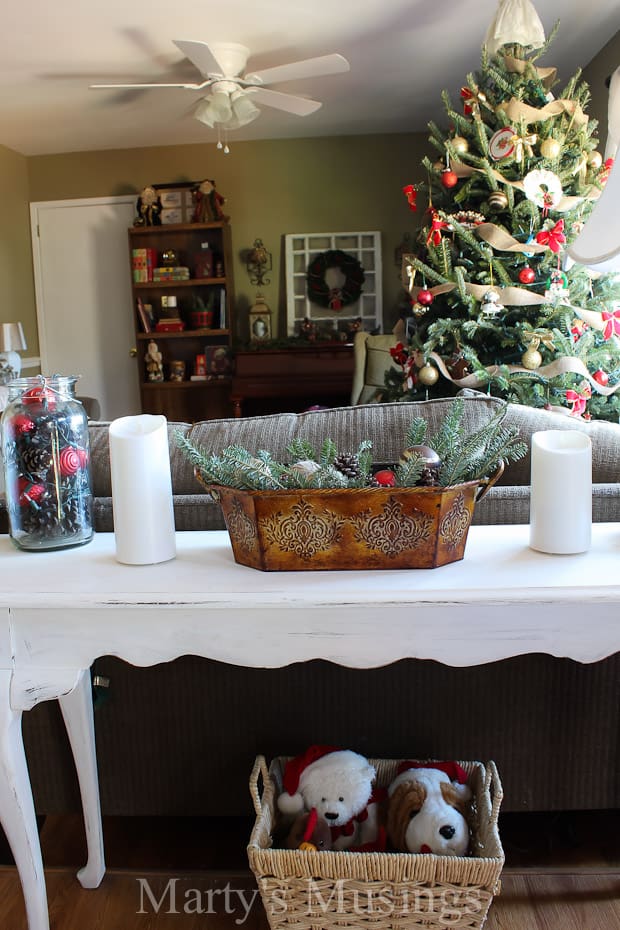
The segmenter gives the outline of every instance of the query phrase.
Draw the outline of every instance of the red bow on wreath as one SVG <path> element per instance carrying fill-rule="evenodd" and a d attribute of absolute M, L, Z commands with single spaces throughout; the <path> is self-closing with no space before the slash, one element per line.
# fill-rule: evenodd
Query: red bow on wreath
<path fill-rule="evenodd" d="M 417 211 L 417 207 L 416 202 L 417 192 L 414 185 L 410 184 L 403 187 L 402 189 L 407 199 L 409 206 L 410 210 Z"/>
<path fill-rule="evenodd" d="M 432 216 L 431 226 L 426 241 L 428 246 L 432 239 L 433 246 L 439 246 L 441 242 L 441 230 L 448 227 L 449 223 L 442 221 L 438 213 L 433 213 Z"/>
<path fill-rule="evenodd" d="M 341 310 L 343 305 L 342 302 L 342 292 L 340 288 L 334 288 L 329 291 L 329 300 L 328 307 L 333 310 Z"/>
<path fill-rule="evenodd" d="M 560 218 L 552 229 L 541 230 L 536 236 L 537 243 L 547 247 L 555 253 L 559 252 L 562 244 L 566 242 L 566 238 L 564 234 L 564 220 Z"/>

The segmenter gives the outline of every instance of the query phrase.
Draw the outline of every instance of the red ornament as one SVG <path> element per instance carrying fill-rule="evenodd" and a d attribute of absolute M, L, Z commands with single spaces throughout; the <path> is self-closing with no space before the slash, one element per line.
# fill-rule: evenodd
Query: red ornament
<path fill-rule="evenodd" d="M 56 405 L 56 393 L 43 386 L 39 386 L 30 389 L 22 394 L 21 400 L 24 405 L 28 405 L 40 403 L 46 405 L 48 409 L 53 410 Z"/>
<path fill-rule="evenodd" d="M 41 484 L 31 482 L 23 477 L 18 478 L 18 498 L 20 505 L 23 506 L 38 502 L 45 493 L 45 486 Z"/>
<path fill-rule="evenodd" d="M 395 486 L 396 480 L 394 472 L 388 469 L 387 469 L 376 472 L 374 476 L 375 481 L 382 487 L 391 487 Z"/>
<path fill-rule="evenodd" d="M 427 307 L 431 305 L 434 299 L 434 296 L 431 291 L 423 287 L 417 294 L 417 301 L 422 305 Z"/>
<path fill-rule="evenodd" d="M 417 193 L 414 185 L 410 184 L 405 186 L 404 186 L 402 190 L 406 197 L 409 205 L 410 210 L 415 211 L 417 210 L 416 199 Z"/>
<path fill-rule="evenodd" d="M 535 279 L 536 275 L 534 270 L 529 266 L 525 266 L 519 273 L 518 277 L 520 282 L 525 285 L 532 284 Z"/>
<path fill-rule="evenodd" d="M 81 459 L 80 450 L 70 446 L 66 446 L 61 451 L 59 457 L 59 466 L 61 475 L 65 477 L 73 475 L 78 471 L 81 465 Z"/>
<path fill-rule="evenodd" d="M 601 369 L 599 369 L 593 373 L 592 377 L 598 384 L 604 387 L 607 386 L 609 379 L 607 373 Z"/>
<path fill-rule="evenodd" d="M 441 183 L 446 189 L 450 189 L 454 187 L 458 182 L 458 177 L 455 172 L 448 168 L 447 168 L 442 171 L 441 176 Z"/>
<path fill-rule="evenodd" d="M 35 429 L 35 423 L 31 418 L 24 414 L 18 414 L 12 419 L 11 424 L 13 435 L 16 436 L 30 432 Z"/>

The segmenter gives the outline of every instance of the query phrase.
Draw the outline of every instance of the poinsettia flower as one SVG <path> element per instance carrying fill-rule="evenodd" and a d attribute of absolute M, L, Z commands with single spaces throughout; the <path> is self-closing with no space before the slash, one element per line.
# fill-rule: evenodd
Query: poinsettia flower
<path fill-rule="evenodd" d="M 620 336 L 620 309 L 617 309 L 612 312 L 606 311 L 602 311 L 602 320 L 606 323 L 603 332 L 603 337 L 606 342 L 609 339 L 614 335 Z"/>
<path fill-rule="evenodd" d="M 552 229 L 542 229 L 536 236 L 536 241 L 540 244 L 546 246 L 555 253 L 559 252 L 562 244 L 566 243 L 566 238 L 564 234 L 564 219 L 559 219 Z"/>

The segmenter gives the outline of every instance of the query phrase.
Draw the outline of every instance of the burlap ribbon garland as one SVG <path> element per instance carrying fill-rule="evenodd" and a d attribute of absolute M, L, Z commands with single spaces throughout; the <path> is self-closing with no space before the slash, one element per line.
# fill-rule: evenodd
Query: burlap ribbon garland
<path fill-rule="evenodd" d="M 566 373 L 578 374 L 588 381 L 594 391 L 605 396 L 611 395 L 620 389 L 620 382 L 614 386 L 603 386 L 595 380 L 583 362 L 578 358 L 569 356 L 558 359 L 546 365 L 534 370 L 545 378 L 550 379 Z M 434 351 L 425 357 L 433 360 L 443 377 L 459 387 L 477 389 L 487 384 L 474 373 L 461 378 L 453 378 L 449 372 L 443 359 Z M 567 304 L 566 306 L 592 327 L 602 331 L 606 325 L 600 313 L 583 309 Z M 428 289 L 435 295 L 449 292 L 457 286 L 451 282 Z M 533 371 L 521 366 L 510 365 L 501 367 L 510 374 L 521 372 L 532 375 Z M 509 300 L 503 296 L 507 293 L 510 298 L 511 292 L 524 293 L 518 288 L 495 288 L 501 294 L 504 305 L 509 305 Z M 401 341 L 405 338 L 405 330 L 403 320 L 392 329 L 395 337 Z M 546 303 L 545 298 L 540 295 L 526 294 L 531 303 Z M 474 288 L 479 292 L 487 293 L 489 287 L 477 285 L 466 285 L 468 291 L 474 293 Z M 492 365 L 485 368 L 491 377 L 497 376 L 502 369 L 497 365 Z M 419 368 L 424 364 L 425 356 L 418 352 L 415 357 Z M 415 287 L 411 289 L 411 295 L 414 300 L 421 288 Z M 524 305 L 513 302 L 511 305 Z M 530 299 L 537 298 L 536 302 Z"/>
<path fill-rule="evenodd" d="M 565 114 L 569 115 L 578 127 L 585 127 L 588 121 L 588 117 L 576 101 L 565 99 L 559 99 L 551 101 L 541 108 L 533 107 L 514 97 L 495 108 L 505 113 L 510 122 L 518 123 L 522 120 L 528 124 L 544 121 L 553 117 Z"/>
<path fill-rule="evenodd" d="M 554 67 L 540 68 L 533 66 L 533 68 L 544 87 L 548 91 L 554 82 L 557 76 L 557 68 Z M 530 63 L 524 60 L 515 58 L 514 56 L 505 55 L 504 60 L 506 68 L 509 72 L 523 74 L 530 67 Z"/>
<path fill-rule="evenodd" d="M 492 223 L 484 223 L 475 227 L 476 234 L 484 241 L 490 245 L 497 251 L 518 252 L 539 254 L 543 253 L 547 250 L 547 246 L 541 245 L 535 242 L 522 243 L 515 239 L 511 234 Z"/>
<path fill-rule="evenodd" d="M 542 295 L 536 294 L 514 286 L 481 285 L 465 282 L 465 290 L 480 302 L 489 290 L 495 290 L 500 296 L 501 302 L 506 306 L 526 306 L 539 305 L 550 302 Z M 449 293 L 459 287 L 453 281 L 427 288 L 433 296 Z M 409 292 L 414 302 L 422 287 L 415 286 L 410 288 Z"/>
<path fill-rule="evenodd" d="M 573 357 L 563 357 L 553 362 L 532 371 L 521 366 L 513 365 L 503 366 L 504 371 L 508 371 L 510 374 L 522 372 L 531 375 L 535 373 L 549 379 L 568 373 L 578 374 L 588 381 L 593 389 L 601 395 L 608 396 L 615 393 L 620 387 L 620 382 L 613 387 L 600 385 L 592 376 L 585 365 L 580 359 Z M 442 358 L 437 353 L 433 352 L 427 358 L 432 359 L 443 376 L 457 386 L 477 389 L 486 385 L 486 381 L 473 374 L 457 379 L 451 376 Z M 499 365 L 492 365 L 485 368 L 491 377 L 498 375 L 501 370 Z"/>
<path fill-rule="evenodd" d="M 577 207 L 581 203 L 585 200 L 597 200 L 602 191 L 598 188 L 592 187 L 587 194 L 580 196 L 571 196 L 563 195 L 558 204 L 554 205 L 553 210 L 557 212 L 566 212 Z M 451 163 L 451 170 L 460 178 L 467 178 L 476 173 L 485 173 L 480 169 L 453 160 Z M 491 173 L 496 180 L 503 184 L 513 187 L 521 191 L 525 190 L 522 180 L 513 181 L 506 178 L 496 169 L 491 169 Z"/>

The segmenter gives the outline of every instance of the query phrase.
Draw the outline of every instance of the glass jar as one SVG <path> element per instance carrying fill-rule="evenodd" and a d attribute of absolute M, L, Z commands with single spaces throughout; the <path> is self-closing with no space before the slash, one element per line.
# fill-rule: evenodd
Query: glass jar
<path fill-rule="evenodd" d="M 3 461 L 10 536 L 18 547 L 25 550 L 50 550 L 85 544 L 93 538 L 89 435 L 87 416 L 84 409 L 74 394 L 77 377 L 55 375 L 48 378 L 41 376 L 13 380 L 9 385 L 9 400 L 0 422 Z"/>

